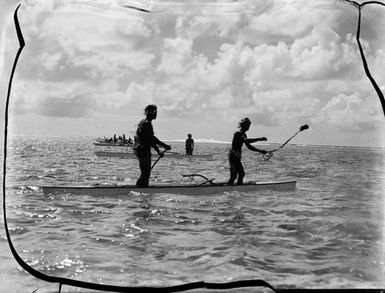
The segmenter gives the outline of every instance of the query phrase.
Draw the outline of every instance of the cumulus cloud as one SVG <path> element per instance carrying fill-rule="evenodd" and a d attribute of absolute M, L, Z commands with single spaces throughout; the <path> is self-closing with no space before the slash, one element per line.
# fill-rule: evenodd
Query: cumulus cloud
<path fill-rule="evenodd" d="M 331 99 L 320 111 L 320 116 L 318 117 L 318 121 L 322 121 L 342 131 L 357 133 L 368 131 L 372 131 L 378 128 L 380 121 L 378 106 L 376 105 L 377 101 L 371 96 L 362 96 L 358 93 L 354 93 L 351 95 L 340 94 L 331 98 Z"/>
<path fill-rule="evenodd" d="M 63 117 L 75 117 L 92 116 L 93 112 L 126 115 L 142 114 L 143 108 L 150 103 L 156 103 L 166 118 L 193 121 L 209 121 L 226 125 L 246 115 L 267 127 L 278 127 L 289 123 L 311 119 L 321 127 L 328 123 L 339 129 L 353 133 L 370 128 L 377 120 L 373 108 L 378 110 L 378 104 L 368 102 L 377 99 L 372 97 L 372 89 L 365 76 L 354 36 L 355 31 L 347 27 L 353 23 L 349 18 L 356 16 L 350 6 L 330 1 L 262 1 L 258 2 L 245 0 L 225 5 L 213 4 L 209 7 L 202 3 L 183 10 L 184 6 L 154 14 L 129 13 L 111 9 L 102 13 L 97 4 L 90 10 L 84 6 L 66 5 L 59 1 L 41 6 L 30 7 L 23 22 L 27 43 L 20 75 L 20 84 L 24 84 L 23 91 L 16 92 L 16 96 L 24 96 L 21 111 L 37 111 L 40 115 Z M 363 41 L 370 68 L 381 85 L 385 75 L 385 54 L 383 48 L 371 44 L 372 37 L 368 35 Z"/>
<path fill-rule="evenodd" d="M 370 70 L 372 74 L 372 75 L 376 80 L 379 85 L 384 85 L 385 83 L 385 50 L 383 49 L 377 49 L 372 55 L 367 58 L 367 60 L 371 69 Z M 384 91 L 384 86 L 383 89 Z"/>
<path fill-rule="evenodd" d="M 189 65 L 191 57 L 192 47 L 192 40 L 180 38 L 179 37 L 174 39 L 166 39 L 164 42 L 164 46 L 162 54 L 160 63 L 157 69 L 162 72 L 169 74 L 180 74 L 185 72 L 185 68 Z"/>
<path fill-rule="evenodd" d="M 154 57 L 152 53 L 140 48 L 141 39 L 149 38 L 152 32 L 145 18 L 140 15 L 133 15 L 121 13 L 110 14 L 105 11 L 75 9 L 77 4 L 67 5 L 62 4 L 55 8 L 42 5 L 37 8 L 29 8 L 31 13 L 23 20 L 23 30 L 27 36 L 26 40 L 28 45 L 25 51 L 30 54 L 27 60 L 39 71 L 43 70 L 48 71 L 40 74 L 43 79 L 45 75 L 53 78 L 57 73 L 80 68 L 85 72 L 83 78 L 99 78 L 112 77 L 124 70 L 145 70 L 149 68 Z M 36 49 L 32 52 L 28 52 L 29 48 Z M 60 79 L 60 74 L 55 78 Z"/>
<path fill-rule="evenodd" d="M 42 116 L 57 117 L 79 118 L 86 117 L 91 109 L 93 108 L 93 102 L 89 98 L 82 96 L 77 96 L 70 99 L 67 99 L 55 97 L 48 97 L 43 99 L 36 107 L 36 112 Z"/>
<path fill-rule="evenodd" d="M 38 57 L 39 60 L 44 69 L 48 71 L 51 71 L 57 68 L 59 63 L 63 56 L 64 55 L 60 52 L 56 53 L 50 54 L 47 53 L 44 53 L 39 56 Z"/>
<path fill-rule="evenodd" d="M 345 75 L 350 73 L 352 69 L 358 68 L 358 56 L 350 38 L 345 42 L 339 39 L 339 36 L 332 30 L 328 28 L 323 28 L 321 29 L 314 29 L 311 34 L 303 38 L 296 40 L 291 47 L 292 67 L 293 70 L 291 74 L 295 77 L 300 77 L 308 79 L 322 79 Z"/>
<path fill-rule="evenodd" d="M 290 43 L 298 38 L 304 37 L 315 27 L 331 27 L 338 19 L 339 10 L 335 8 L 337 4 L 332 2 L 306 1 L 279 1 L 270 1 L 266 4 L 256 5 L 261 8 L 256 10 L 255 13 L 239 31 L 238 38 L 252 44 L 271 43 L 275 43 L 278 41 L 284 41 Z M 332 9 L 335 13 L 329 13 Z"/>

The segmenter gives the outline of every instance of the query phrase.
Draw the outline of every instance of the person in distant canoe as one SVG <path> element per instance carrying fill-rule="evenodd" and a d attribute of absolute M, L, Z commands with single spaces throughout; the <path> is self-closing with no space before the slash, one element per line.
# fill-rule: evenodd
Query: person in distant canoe
<path fill-rule="evenodd" d="M 158 145 L 161 146 L 167 150 L 171 150 L 171 147 L 154 136 L 154 132 L 152 124 L 152 120 L 157 118 L 157 105 L 148 105 L 144 111 L 146 118 L 140 121 L 134 138 L 134 142 L 133 149 L 138 159 L 140 168 L 141 174 L 139 178 L 136 183 L 136 186 L 141 187 L 148 187 L 149 183 L 149 179 L 151 174 L 151 148 L 154 148 L 161 158 L 165 155 L 159 150 Z"/>
<path fill-rule="evenodd" d="M 237 184 L 239 185 L 243 184 L 243 180 L 245 173 L 243 166 L 241 162 L 242 154 L 242 147 L 244 143 L 247 148 L 253 151 L 258 152 L 264 154 L 268 153 L 264 150 L 258 149 L 250 144 L 259 141 L 266 141 L 267 139 L 266 137 L 256 138 L 247 138 L 246 132 L 250 129 L 251 122 L 249 118 L 244 118 L 239 122 L 239 126 L 240 130 L 234 133 L 231 148 L 228 155 L 230 166 L 230 178 L 228 182 L 229 185 L 233 185 L 237 178 Z"/>
<path fill-rule="evenodd" d="M 193 155 L 194 145 L 194 140 L 192 139 L 192 135 L 190 134 L 188 134 L 188 137 L 185 142 L 186 155 Z"/>

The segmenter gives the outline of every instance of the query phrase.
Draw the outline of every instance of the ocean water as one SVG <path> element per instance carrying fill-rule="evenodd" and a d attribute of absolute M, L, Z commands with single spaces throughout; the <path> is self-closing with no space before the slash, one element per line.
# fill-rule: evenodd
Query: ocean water
<path fill-rule="evenodd" d="M 297 190 L 289 192 L 266 191 L 253 193 L 226 192 L 210 195 L 189 196 L 170 194 L 147 194 L 133 193 L 123 196 L 43 195 L 39 185 L 79 185 L 99 183 L 133 184 L 139 173 L 136 159 L 102 158 L 95 156 L 94 151 L 108 148 L 94 146 L 90 137 L 58 138 L 18 137 L 9 142 L 7 161 L 6 199 L 7 219 L 13 244 L 20 255 L 29 265 L 44 274 L 103 284 L 125 286 L 168 286 L 198 281 L 225 282 L 248 279 L 262 279 L 278 288 L 385 288 L 384 251 L 384 217 L 385 149 L 374 148 L 288 145 L 279 151 L 268 161 L 263 161 L 262 156 L 244 148 L 243 162 L 246 172 L 245 181 L 271 181 L 285 179 L 297 179 Z M 195 153 L 213 154 L 213 159 L 161 158 L 152 171 L 151 182 L 180 182 L 181 174 L 200 173 L 219 182 L 227 180 L 229 173 L 227 157 L 228 143 L 196 143 Z M 13 292 L 31 292 L 37 288 L 34 278 L 25 279 L 26 273 L 21 269 L 9 273 L 9 278 L 15 280 Z M 52 286 L 41 281 L 38 292 L 52 292 Z M 183 151 L 183 143 L 170 141 L 173 151 Z M 62 292 L 74 292 L 76 288 L 63 286 Z M 2 230 L 0 240 L 6 249 L 6 237 Z M 270 144 L 262 148 L 273 149 L 279 145 Z M 8 258 L 6 264 L 14 261 Z M 3 264 L 2 273 L 6 271 Z"/>

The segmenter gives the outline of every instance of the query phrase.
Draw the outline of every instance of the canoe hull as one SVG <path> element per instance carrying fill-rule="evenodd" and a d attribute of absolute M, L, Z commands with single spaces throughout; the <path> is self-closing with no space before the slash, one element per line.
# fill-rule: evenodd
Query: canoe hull
<path fill-rule="evenodd" d="M 95 155 L 99 157 L 109 157 L 126 158 L 135 158 L 135 153 L 134 155 L 133 151 L 125 152 L 113 152 L 99 151 L 95 151 Z"/>
<path fill-rule="evenodd" d="M 248 192 L 264 190 L 285 191 L 293 191 L 296 187 L 296 181 L 282 181 L 278 182 L 267 182 L 249 183 L 241 185 L 227 185 L 223 183 L 221 184 L 193 185 L 189 184 L 181 185 L 170 185 L 166 184 L 162 185 L 154 185 L 147 188 L 140 188 L 133 185 L 107 185 L 85 186 L 43 186 L 41 187 L 45 195 L 58 194 L 76 194 L 100 196 L 106 196 L 127 195 L 132 192 L 152 194 L 161 193 L 175 194 L 192 195 L 196 195 L 219 194 L 225 192 L 231 192 L 235 191 L 242 192 Z"/>

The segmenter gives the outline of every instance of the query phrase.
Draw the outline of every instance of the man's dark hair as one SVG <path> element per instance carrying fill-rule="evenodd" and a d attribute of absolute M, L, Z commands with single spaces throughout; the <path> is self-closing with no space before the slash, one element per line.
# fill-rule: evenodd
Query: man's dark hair
<path fill-rule="evenodd" d="M 153 104 L 149 105 L 144 109 L 145 116 L 146 115 L 150 112 L 157 110 L 157 106 Z"/>
<path fill-rule="evenodd" d="M 251 123 L 250 119 L 246 117 L 247 118 L 243 118 L 239 123 L 239 128 L 242 128 L 243 126 L 250 125 Z"/>

